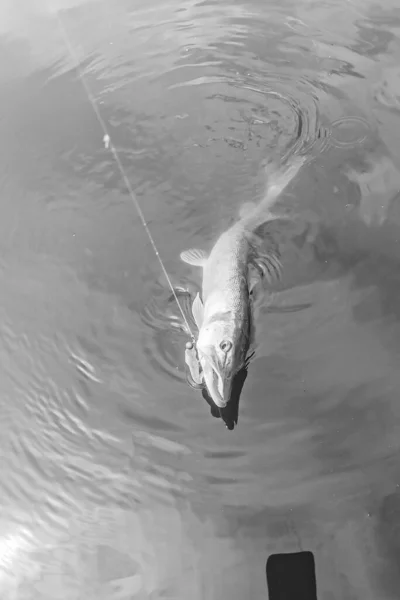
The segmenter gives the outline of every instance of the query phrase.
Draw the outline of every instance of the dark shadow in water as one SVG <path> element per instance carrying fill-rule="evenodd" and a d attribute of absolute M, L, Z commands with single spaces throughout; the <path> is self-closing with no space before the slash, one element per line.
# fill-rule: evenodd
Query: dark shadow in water
<path fill-rule="evenodd" d="M 202 387 L 202 395 L 210 407 L 210 411 L 213 417 L 218 418 L 222 418 L 228 430 L 233 430 L 235 425 L 238 423 L 238 415 L 240 398 L 244 383 L 247 377 L 248 371 L 246 366 L 237 373 L 234 378 L 232 388 L 232 395 L 226 407 L 222 408 L 218 408 L 212 399 L 209 395 L 206 387 Z"/>

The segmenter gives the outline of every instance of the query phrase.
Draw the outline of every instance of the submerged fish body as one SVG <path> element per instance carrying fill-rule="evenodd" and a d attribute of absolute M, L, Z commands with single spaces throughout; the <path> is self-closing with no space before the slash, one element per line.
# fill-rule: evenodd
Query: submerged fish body
<path fill-rule="evenodd" d="M 209 255 L 200 250 L 192 249 L 181 253 L 182 261 L 203 268 L 202 291 L 202 299 L 198 293 L 191 308 L 199 331 L 196 347 L 203 374 L 205 384 L 212 399 L 219 408 L 225 407 L 231 395 L 233 378 L 245 366 L 248 351 L 252 340 L 252 292 L 256 284 L 264 277 L 280 276 L 279 250 L 272 234 L 268 235 L 277 218 L 268 211 L 271 203 L 288 184 L 298 171 L 303 161 L 299 160 L 283 171 L 278 173 L 269 183 L 266 196 L 258 206 L 246 207 L 246 215 L 242 214 L 240 220 L 220 235 Z"/>

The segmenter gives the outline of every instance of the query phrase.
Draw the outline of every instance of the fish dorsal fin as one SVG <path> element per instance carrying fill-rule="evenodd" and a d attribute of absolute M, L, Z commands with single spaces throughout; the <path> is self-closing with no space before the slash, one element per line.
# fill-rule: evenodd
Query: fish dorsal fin
<path fill-rule="evenodd" d="M 195 266 L 203 267 L 207 260 L 207 254 L 202 250 L 193 248 L 182 252 L 180 255 L 182 261 Z"/>
<path fill-rule="evenodd" d="M 239 218 L 242 219 L 246 217 L 255 210 L 256 206 L 256 203 L 252 202 L 248 201 L 250 202 L 245 202 L 241 207 L 239 211 Z"/>
<path fill-rule="evenodd" d="M 200 331 L 203 322 L 204 314 L 204 307 L 199 295 L 199 293 L 198 292 L 193 302 L 192 309 L 192 313 L 197 326 Z"/>

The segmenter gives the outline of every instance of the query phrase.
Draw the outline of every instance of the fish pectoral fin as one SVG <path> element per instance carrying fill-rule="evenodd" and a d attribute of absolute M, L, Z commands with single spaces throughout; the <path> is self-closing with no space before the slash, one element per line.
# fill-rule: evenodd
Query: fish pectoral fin
<path fill-rule="evenodd" d="M 245 202 L 241 207 L 239 211 L 239 218 L 241 219 L 246 217 L 256 209 L 256 203 L 249 201 L 250 202 Z"/>
<path fill-rule="evenodd" d="M 204 316 L 204 307 L 199 295 L 199 293 L 198 292 L 193 302 L 192 309 L 192 313 L 197 326 L 200 331 Z"/>
<path fill-rule="evenodd" d="M 198 388 L 203 387 L 202 383 L 203 377 L 201 371 L 200 365 L 198 361 L 196 349 L 194 345 L 190 347 L 186 347 L 185 352 L 185 361 L 187 369 L 186 373 L 188 382 L 192 387 Z"/>
<path fill-rule="evenodd" d="M 182 252 L 180 255 L 182 261 L 195 266 L 203 267 L 207 261 L 208 255 L 202 250 L 193 248 Z"/>

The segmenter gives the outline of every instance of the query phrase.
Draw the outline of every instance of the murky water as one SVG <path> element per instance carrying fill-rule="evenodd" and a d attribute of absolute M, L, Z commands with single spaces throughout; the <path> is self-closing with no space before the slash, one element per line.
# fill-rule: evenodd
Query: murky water
<path fill-rule="evenodd" d="M 0 222 L 1 505 L 0 524 L 0 587 L 2 599 L 30 599 L 266 598 L 265 562 L 270 553 L 308 548 L 315 554 L 320 599 L 399 599 L 400 435 L 400 158 L 400 12 L 395 1 L 387 0 L 384 7 L 356 0 L 290 2 L 163 0 L 46 1 L 7 0 L 0 6 L 0 174 L 2 211 Z M 68 34 L 174 284 L 194 290 L 200 273 L 179 261 L 179 253 L 192 245 L 208 249 L 220 232 L 230 224 L 244 201 L 258 199 L 264 191 L 264 161 L 302 152 L 313 158 L 283 201 L 306 222 L 318 223 L 314 239 L 299 235 L 284 255 L 285 275 L 256 324 L 258 348 L 242 392 L 238 426 L 231 433 L 212 415 L 201 395 L 185 384 L 183 357 L 186 334 L 155 255 L 111 155 L 102 144 L 103 135 L 57 24 L 57 11 Z"/>

